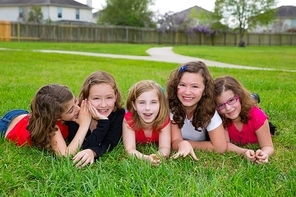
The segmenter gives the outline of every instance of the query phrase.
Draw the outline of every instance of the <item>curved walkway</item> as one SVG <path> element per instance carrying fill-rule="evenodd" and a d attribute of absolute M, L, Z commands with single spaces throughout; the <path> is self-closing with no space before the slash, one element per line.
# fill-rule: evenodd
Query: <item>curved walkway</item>
<path fill-rule="evenodd" d="M 50 50 L 32 50 L 36 52 L 49 53 L 55 53 L 66 54 L 83 55 L 87 56 L 104 57 L 113 58 L 126 59 L 143 60 L 148 61 L 152 61 L 165 62 L 182 64 L 191 61 L 202 61 L 208 66 L 216 67 L 231 68 L 243 69 L 258 70 L 274 70 L 290 72 L 296 72 L 295 70 L 285 70 L 266 68 L 254 67 L 238 65 L 224 63 L 208 60 L 207 60 L 200 58 L 191 57 L 177 54 L 172 51 L 172 47 L 154 47 L 156 48 L 151 48 L 146 51 L 149 55 L 150 56 L 136 56 L 128 55 L 106 54 L 102 53 L 82 52 L 72 51 Z M 0 50 L 8 50 L 6 49 L 0 48 Z"/>
<path fill-rule="evenodd" d="M 202 61 L 208 66 L 218 67 L 229 68 L 248 69 L 257 70 L 277 70 L 275 69 L 263 68 L 246 66 L 230 64 L 212 61 L 199 58 L 191 57 L 177 54 L 172 51 L 172 47 L 154 47 L 156 48 L 151 48 L 146 51 L 149 55 L 150 56 L 136 56 L 128 55 L 106 54 L 102 53 L 82 52 L 69 51 L 51 50 L 35 50 L 36 52 L 51 53 L 73 54 L 80 55 L 90 56 L 101 57 L 115 58 L 140 60 L 151 61 L 165 62 L 182 64 L 191 61 Z"/>

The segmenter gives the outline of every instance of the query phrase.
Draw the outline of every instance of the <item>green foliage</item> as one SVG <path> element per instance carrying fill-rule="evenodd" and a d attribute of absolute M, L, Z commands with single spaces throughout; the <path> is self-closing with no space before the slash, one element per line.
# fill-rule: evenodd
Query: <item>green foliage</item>
<path fill-rule="evenodd" d="M 275 16 L 274 12 L 274 8 L 276 1 L 274 0 L 216 0 L 215 4 L 215 8 L 214 12 L 217 20 L 218 18 L 222 23 L 228 25 L 234 29 L 238 29 L 240 37 L 240 44 L 242 44 L 244 35 L 247 30 L 248 29 L 257 25 L 267 24 L 272 21 Z"/>
<path fill-rule="evenodd" d="M 41 23 L 43 19 L 43 14 L 40 6 L 34 5 L 33 5 L 29 13 L 29 16 L 28 21 L 31 22 L 37 23 Z"/>
<path fill-rule="evenodd" d="M 153 12 L 149 10 L 149 6 L 153 4 L 153 0 L 108 0 L 106 1 L 107 5 L 106 6 L 101 12 L 98 20 L 99 24 L 103 24 L 121 26 L 146 27 L 149 27 L 153 25 L 152 19 L 153 13 Z"/>
<path fill-rule="evenodd" d="M 275 196 L 296 197 L 296 143 L 295 72 L 256 70 L 247 70 L 209 67 L 212 76 L 232 75 L 241 81 L 244 86 L 251 91 L 259 94 L 261 99 L 260 104 L 278 130 L 273 138 L 275 153 L 270 159 L 270 163 L 263 165 L 253 164 L 233 153 L 219 154 L 212 152 L 196 151 L 199 161 L 195 162 L 189 157 L 176 160 L 172 159 L 164 160 L 160 166 L 152 166 L 147 162 L 127 156 L 121 143 L 111 152 L 107 154 L 94 164 L 82 169 L 78 169 L 73 165 L 72 158 L 59 158 L 31 147 L 18 147 L 0 137 L 0 181 L 0 196 L 78 196 L 124 196 L 128 197 L 145 196 L 161 197 L 166 196 L 178 197 L 183 196 L 223 196 L 227 197 L 238 196 Z M 160 62 L 117 59 L 85 56 L 34 52 L 30 50 L 53 47 L 57 50 L 63 50 L 76 47 L 81 51 L 98 50 L 105 54 L 107 50 L 120 52 L 133 46 L 122 44 L 120 50 L 118 44 L 102 44 L 98 46 L 92 44 L 64 43 L 40 43 L 34 42 L 16 43 L 4 43 L 0 42 L 1 47 L 7 44 L 16 49 L 19 44 L 20 50 L 1 50 L 0 57 L 1 72 L 0 79 L 0 116 L 8 110 L 16 108 L 29 109 L 29 105 L 33 96 L 39 87 L 49 83 L 58 83 L 68 85 L 77 96 L 84 80 L 90 73 L 100 69 L 113 74 L 125 99 L 129 87 L 134 83 L 143 79 L 152 79 L 164 86 L 171 71 L 180 65 L 179 64 Z M 291 61 L 295 56 L 295 47 L 248 47 L 243 54 L 244 49 L 235 47 L 187 47 L 181 48 L 177 47 L 177 51 L 197 53 L 198 57 L 206 59 L 225 56 L 224 61 L 229 62 L 233 59 L 242 65 L 250 64 L 257 65 L 258 56 L 251 61 L 257 52 L 265 60 L 258 63 L 261 67 L 275 67 L 281 64 L 288 68 L 295 68 L 295 61 Z M 156 144 L 147 146 L 138 146 L 139 150 L 145 153 L 154 153 L 157 149 Z M 135 51 L 145 52 L 147 46 L 133 45 Z M 282 55 L 275 55 L 281 49 Z M 258 148 L 256 145 L 249 148 Z"/>

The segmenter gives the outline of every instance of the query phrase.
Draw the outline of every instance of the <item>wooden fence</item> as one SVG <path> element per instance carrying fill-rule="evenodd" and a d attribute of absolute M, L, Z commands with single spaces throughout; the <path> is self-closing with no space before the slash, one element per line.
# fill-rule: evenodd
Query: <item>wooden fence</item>
<path fill-rule="evenodd" d="M 206 36 L 205 34 L 197 33 L 191 36 L 181 32 L 170 31 L 163 33 L 156 29 L 112 26 L 98 26 L 66 25 L 44 24 L 40 24 L 20 23 L 0 21 L 0 41 L 39 41 L 62 42 L 87 42 L 110 43 L 129 43 L 152 44 L 186 45 L 206 45 L 229 46 L 237 46 L 239 41 L 239 35 L 231 33 L 222 33 L 215 36 Z M 274 34 L 266 34 L 250 33 L 245 35 L 244 40 L 246 45 L 260 45 L 264 46 L 271 45 L 296 45 L 296 33 Z"/>

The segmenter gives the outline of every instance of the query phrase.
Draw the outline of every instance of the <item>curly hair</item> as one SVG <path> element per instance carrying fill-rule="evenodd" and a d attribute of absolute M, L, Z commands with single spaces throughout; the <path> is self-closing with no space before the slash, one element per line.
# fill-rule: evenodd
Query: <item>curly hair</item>
<path fill-rule="evenodd" d="M 216 104 L 218 104 L 217 99 L 222 93 L 228 90 L 232 91 L 233 92 L 235 96 L 239 96 L 239 101 L 241 104 L 241 111 L 239 115 L 240 118 L 242 123 L 247 123 L 249 118 L 249 113 L 252 107 L 256 105 L 256 101 L 255 100 L 251 98 L 250 93 L 239 81 L 234 78 L 230 76 L 226 76 L 222 77 L 219 77 L 214 80 L 215 96 L 215 100 Z M 220 114 L 223 121 L 224 128 L 225 127 L 226 127 L 230 124 L 232 120 L 227 118 L 226 117 L 225 115 L 218 113 Z"/>
<path fill-rule="evenodd" d="M 189 62 L 183 65 L 172 71 L 167 82 L 167 87 L 168 101 L 170 110 L 173 115 L 173 124 L 177 124 L 180 129 L 183 127 L 185 118 L 186 118 L 185 110 L 177 95 L 178 86 L 182 77 L 186 72 L 199 74 L 203 77 L 203 81 L 205 88 L 202 96 L 197 105 L 193 115 L 192 124 L 197 131 L 199 127 L 204 128 L 208 126 L 215 112 L 214 91 L 214 87 L 213 80 L 207 67 L 203 62 L 199 61 L 197 62 Z"/>
<path fill-rule="evenodd" d="M 164 123 L 168 120 L 169 116 L 169 109 L 167 99 L 162 87 L 157 83 L 155 81 L 149 80 L 143 80 L 134 84 L 129 90 L 126 103 L 127 109 L 127 110 L 131 112 L 132 116 L 131 120 L 130 121 L 131 125 L 133 125 L 133 129 L 137 130 L 141 128 L 143 128 L 143 124 L 136 110 L 134 109 L 133 104 L 139 96 L 145 92 L 151 91 L 152 90 L 156 90 L 160 105 L 159 112 L 154 121 L 153 122 L 153 129 L 155 129 L 158 133 L 160 130 Z"/>
<path fill-rule="evenodd" d="M 62 85 L 54 84 L 50 84 L 45 86 L 44 86 L 39 89 L 34 97 L 31 102 L 31 107 L 30 105 L 31 111 L 29 117 L 29 121 L 27 129 L 30 133 L 31 138 L 33 145 L 40 149 L 45 149 L 52 150 L 50 145 L 51 139 L 54 134 L 57 130 L 56 123 L 57 119 L 61 118 L 62 113 L 64 113 L 67 107 L 66 104 L 75 97 L 68 87 Z"/>
<path fill-rule="evenodd" d="M 105 83 L 110 85 L 114 91 L 116 98 L 115 106 L 113 111 L 115 112 L 117 109 L 121 109 L 123 105 L 122 102 L 122 97 L 117 84 L 113 76 L 106 72 L 102 71 L 96 71 L 89 75 L 85 80 L 80 91 L 79 98 L 79 104 L 81 104 L 82 100 L 83 100 L 89 97 L 90 90 L 93 85 L 101 84 Z"/>

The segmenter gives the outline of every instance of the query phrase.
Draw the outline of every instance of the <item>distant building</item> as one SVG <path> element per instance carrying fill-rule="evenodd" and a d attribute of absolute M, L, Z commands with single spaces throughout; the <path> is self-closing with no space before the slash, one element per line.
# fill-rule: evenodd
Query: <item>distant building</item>
<path fill-rule="evenodd" d="M 0 0 L 0 20 L 4 21 L 21 22 L 27 22 L 29 14 L 31 10 L 32 6 L 40 6 L 41 10 L 43 14 L 43 22 L 48 22 L 48 21 L 56 23 L 71 24 L 93 24 L 92 5 L 92 0 L 87 0 L 87 5 L 71 0 Z"/>
<path fill-rule="evenodd" d="M 266 26 L 258 26 L 250 30 L 251 32 L 258 33 L 281 33 L 292 32 L 296 32 L 296 6 L 281 6 L 277 8 L 276 9 L 276 20 L 270 24 Z"/>

